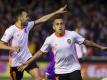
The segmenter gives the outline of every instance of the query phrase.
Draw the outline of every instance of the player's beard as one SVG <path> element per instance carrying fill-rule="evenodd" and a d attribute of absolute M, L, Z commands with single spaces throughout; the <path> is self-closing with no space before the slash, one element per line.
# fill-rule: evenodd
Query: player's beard
<path fill-rule="evenodd" d="M 28 21 L 26 21 L 22 23 L 23 26 L 27 26 L 28 25 Z"/>
<path fill-rule="evenodd" d="M 32 20 L 28 19 L 22 23 L 23 26 L 27 26 L 29 21 L 30 21 Z"/>
<path fill-rule="evenodd" d="M 65 31 L 64 29 L 59 29 L 57 33 L 62 35 L 66 32 Z"/>

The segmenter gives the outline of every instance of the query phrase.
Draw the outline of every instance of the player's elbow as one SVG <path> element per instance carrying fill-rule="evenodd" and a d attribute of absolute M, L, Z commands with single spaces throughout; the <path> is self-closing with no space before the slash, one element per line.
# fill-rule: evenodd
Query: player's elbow
<path fill-rule="evenodd" d="M 88 46 L 91 46 L 91 41 L 87 40 L 84 40 L 84 44 Z"/>

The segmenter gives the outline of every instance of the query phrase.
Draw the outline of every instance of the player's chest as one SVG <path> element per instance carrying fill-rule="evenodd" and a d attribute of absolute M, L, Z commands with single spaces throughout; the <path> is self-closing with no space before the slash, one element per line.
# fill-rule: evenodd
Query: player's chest
<path fill-rule="evenodd" d="M 64 38 L 60 39 L 62 38 L 57 39 L 53 39 L 51 46 L 52 48 L 57 49 L 70 48 L 73 44 L 74 46 L 74 40 L 72 38 L 68 37 L 69 38 Z"/>
<path fill-rule="evenodd" d="M 20 40 L 28 38 L 28 33 L 23 30 L 16 30 L 13 35 L 13 38 L 17 40 Z"/>

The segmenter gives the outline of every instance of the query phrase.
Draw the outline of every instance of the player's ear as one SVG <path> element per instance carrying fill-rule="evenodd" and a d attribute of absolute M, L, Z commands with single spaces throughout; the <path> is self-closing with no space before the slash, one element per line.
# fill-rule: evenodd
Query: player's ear
<path fill-rule="evenodd" d="M 53 30 L 55 30 L 55 26 L 53 24 Z"/>

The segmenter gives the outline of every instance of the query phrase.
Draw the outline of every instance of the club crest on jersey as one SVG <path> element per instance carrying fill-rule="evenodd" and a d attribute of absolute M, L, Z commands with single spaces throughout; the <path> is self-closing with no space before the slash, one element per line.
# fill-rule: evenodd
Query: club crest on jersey
<path fill-rule="evenodd" d="M 71 40 L 69 39 L 67 39 L 67 43 L 70 44 L 71 44 Z"/>

